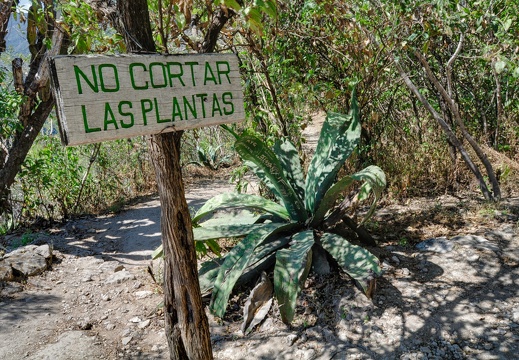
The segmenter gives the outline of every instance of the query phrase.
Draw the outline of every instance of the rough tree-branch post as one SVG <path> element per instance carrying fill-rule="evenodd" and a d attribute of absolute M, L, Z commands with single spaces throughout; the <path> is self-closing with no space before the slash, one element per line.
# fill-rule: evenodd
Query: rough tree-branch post
<path fill-rule="evenodd" d="M 56 57 L 51 61 L 53 85 L 62 140 L 65 145 L 77 145 L 149 134 L 148 141 L 150 156 L 154 165 L 161 204 L 161 231 L 165 259 L 164 280 L 166 331 L 171 359 L 212 360 L 209 327 L 201 299 L 190 215 L 185 197 L 180 165 L 180 140 L 184 129 L 244 120 L 243 95 L 236 56 L 229 54 L 167 55 L 152 54 L 155 50 L 150 28 L 146 0 L 137 0 L 132 2 L 117 2 L 120 18 L 119 29 L 125 37 L 128 52 L 139 52 L 143 53 L 121 56 L 66 56 Z"/>

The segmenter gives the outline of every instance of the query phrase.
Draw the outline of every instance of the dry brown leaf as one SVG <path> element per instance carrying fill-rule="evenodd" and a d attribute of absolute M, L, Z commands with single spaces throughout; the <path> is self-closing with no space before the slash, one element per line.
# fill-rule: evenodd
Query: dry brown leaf
<path fill-rule="evenodd" d="M 242 333 L 245 334 L 249 332 L 266 317 L 271 307 L 272 301 L 273 286 L 266 273 L 262 271 L 261 278 L 251 292 L 244 306 L 244 321 L 241 328 Z"/>

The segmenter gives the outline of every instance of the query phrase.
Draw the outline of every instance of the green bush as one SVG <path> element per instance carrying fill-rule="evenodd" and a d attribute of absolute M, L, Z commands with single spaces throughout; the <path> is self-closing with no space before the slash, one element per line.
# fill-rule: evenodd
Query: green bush
<path fill-rule="evenodd" d="M 85 213 L 97 213 L 118 209 L 120 205 L 133 197 L 151 193 L 155 188 L 154 173 L 147 156 L 147 147 L 143 138 L 127 139 L 74 147 L 63 147 L 56 135 L 40 134 L 31 149 L 18 175 L 13 191 L 13 208 L 17 214 L 18 224 L 39 217 L 50 219 L 66 218 Z"/>

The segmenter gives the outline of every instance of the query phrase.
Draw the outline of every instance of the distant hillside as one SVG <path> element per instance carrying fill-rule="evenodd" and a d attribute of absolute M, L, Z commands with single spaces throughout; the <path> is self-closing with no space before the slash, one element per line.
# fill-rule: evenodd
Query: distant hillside
<path fill-rule="evenodd" d="M 16 20 L 12 15 L 9 24 L 8 29 L 8 33 L 6 37 L 7 50 L 5 51 L 12 57 L 25 57 L 30 54 L 26 37 L 26 32 L 27 24 Z"/>
<path fill-rule="evenodd" d="M 6 38 L 6 51 L 0 55 L 0 66 L 5 70 L 10 72 L 12 60 L 16 57 L 21 57 L 24 61 L 24 68 L 27 69 L 30 58 L 30 52 L 28 47 L 28 43 L 26 39 L 26 32 L 27 24 L 14 19 L 12 15 L 8 25 L 8 32 Z"/>

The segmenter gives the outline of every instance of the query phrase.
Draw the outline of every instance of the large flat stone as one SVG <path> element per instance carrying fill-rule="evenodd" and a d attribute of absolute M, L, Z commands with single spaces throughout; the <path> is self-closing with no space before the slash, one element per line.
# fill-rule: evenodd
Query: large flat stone
<path fill-rule="evenodd" d="M 496 252 L 499 251 L 499 247 L 495 244 L 485 238 L 481 236 L 475 235 L 462 235 L 451 238 L 451 241 L 457 246 L 464 246 L 477 249 L 479 250 Z"/>
<path fill-rule="evenodd" d="M 15 272 L 19 272 L 23 276 L 32 276 L 37 275 L 41 273 L 47 269 L 48 265 L 46 258 L 36 253 L 28 251 L 30 252 L 20 252 L 13 254 L 9 254 L 9 257 L 5 257 L 4 260 L 5 263 L 13 268 Z"/>
<path fill-rule="evenodd" d="M 440 237 L 438 238 L 431 238 L 417 244 L 416 248 L 421 251 L 427 251 L 439 253 L 446 253 L 452 251 L 455 245 L 451 241 L 444 237 Z"/>
<path fill-rule="evenodd" d="M 50 259 L 52 258 L 52 246 L 51 246 L 48 244 L 43 244 L 45 245 L 38 246 L 38 247 L 34 249 L 34 252 L 40 255 L 49 260 Z"/>
<path fill-rule="evenodd" d="M 136 279 L 134 275 L 128 271 L 124 270 L 115 273 L 108 277 L 105 281 L 106 284 L 120 284 L 127 281 Z"/>

